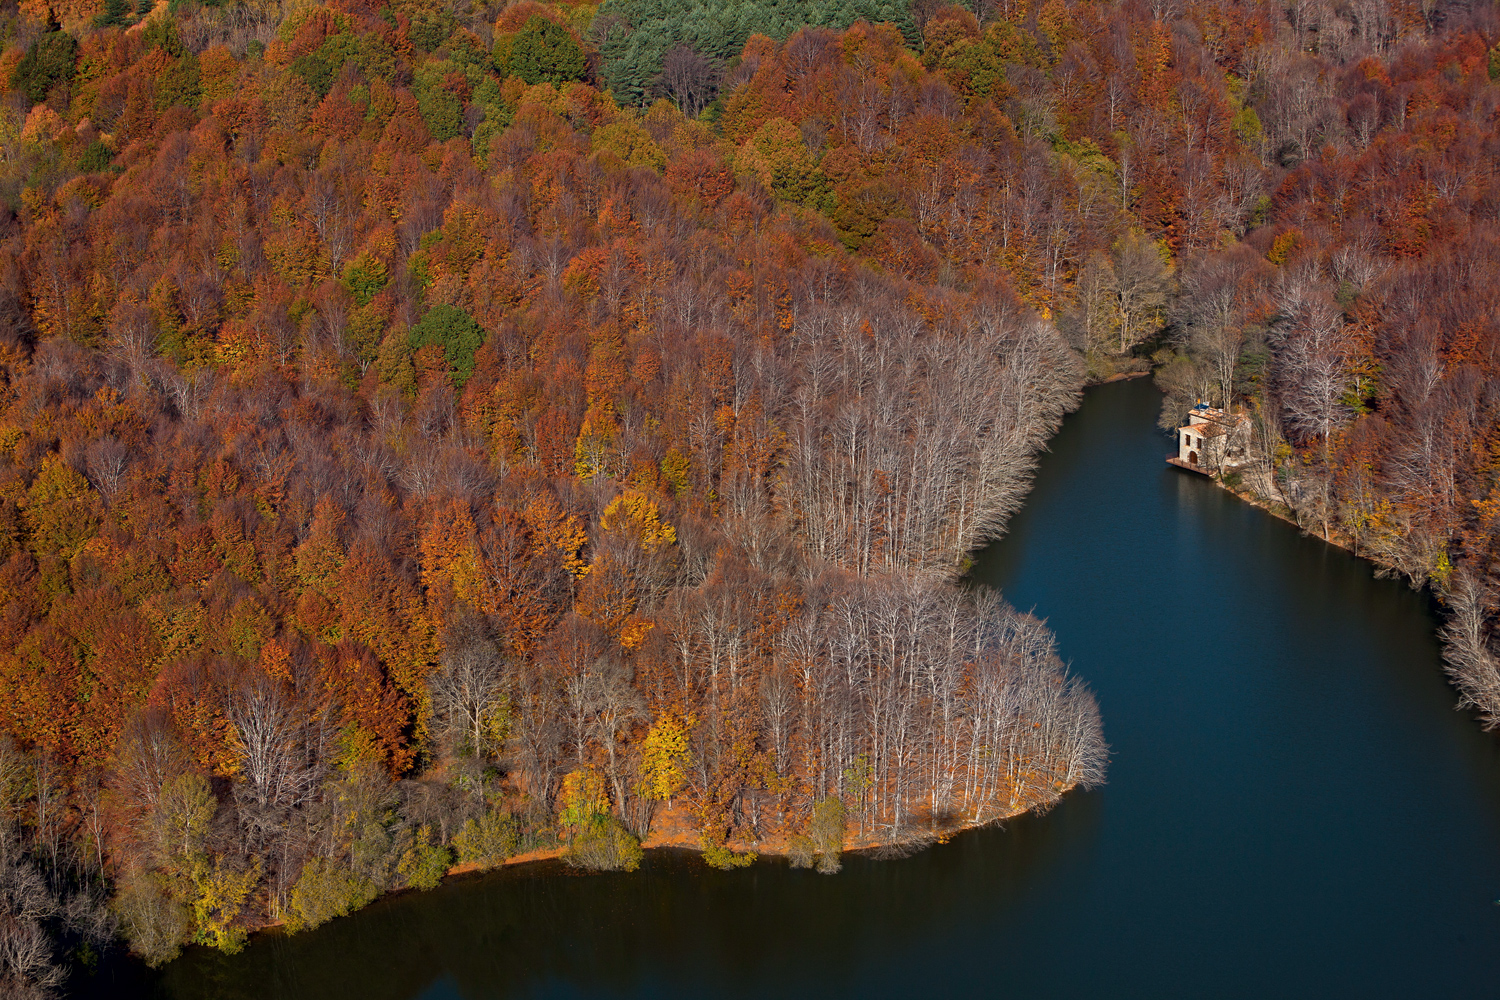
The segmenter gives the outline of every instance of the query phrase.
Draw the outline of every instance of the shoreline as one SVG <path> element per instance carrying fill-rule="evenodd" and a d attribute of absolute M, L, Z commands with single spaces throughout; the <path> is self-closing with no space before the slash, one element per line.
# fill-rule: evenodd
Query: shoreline
<path fill-rule="evenodd" d="M 1044 805 L 1050 809 L 1077 786 L 1070 786 L 1058 793 L 1055 799 L 1018 808 L 1002 815 L 991 816 L 981 821 L 967 822 L 937 830 L 914 830 L 915 836 L 901 840 L 887 840 L 868 834 L 861 836 L 847 835 L 841 853 L 855 853 L 923 847 L 943 843 L 958 834 L 995 825 L 1034 811 Z M 651 833 L 641 841 L 641 849 L 675 848 L 702 852 L 700 836 L 684 810 L 672 810 L 670 815 L 661 818 L 671 820 L 672 829 L 667 829 L 668 823 L 654 822 Z M 724 846 L 735 853 L 754 852 L 757 856 L 784 857 L 790 854 L 787 834 L 774 834 L 760 841 L 733 838 Z"/>
<path fill-rule="evenodd" d="M 858 836 L 848 835 L 840 854 L 875 852 L 908 848 L 918 850 L 945 843 L 954 836 L 1000 824 L 1040 809 L 1044 812 L 1060 803 L 1077 786 L 1070 786 L 1060 791 L 1055 799 L 1016 808 L 1009 812 L 988 817 L 981 821 L 963 823 L 940 830 L 918 830 L 919 835 L 900 840 L 890 840 L 871 835 Z M 675 849 L 702 853 L 700 834 L 686 820 L 690 819 L 685 809 L 674 809 L 654 823 L 652 830 L 640 843 L 641 850 Z M 453 865 L 444 873 L 444 878 L 492 871 L 509 866 L 563 859 L 567 852 L 566 846 L 533 850 L 515 855 L 496 865 L 481 867 L 476 861 Z M 776 834 L 759 841 L 735 838 L 726 842 L 725 847 L 738 854 L 752 852 L 759 857 L 787 857 L 790 853 L 787 834 Z"/>
<path fill-rule="evenodd" d="M 1326 536 L 1317 528 L 1299 522 L 1290 507 L 1284 503 L 1261 495 L 1247 488 L 1235 488 L 1224 483 L 1218 475 L 1210 474 L 1205 477 L 1217 488 L 1245 503 L 1297 529 L 1299 533 L 1345 552 L 1357 559 L 1364 561 L 1376 568 L 1377 575 L 1388 574 L 1405 582 L 1415 590 L 1426 592 L 1441 605 L 1443 599 L 1430 580 L 1415 584 L 1393 565 L 1360 548 L 1356 540 L 1345 532 L 1330 527 Z"/>
<path fill-rule="evenodd" d="M 1300 533 L 1340 549 L 1383 569 L 1394 570 L 1391 566 L 1360 550 L 1354 540 L 1344 532 L 1330 528 L 1327 534 L 1299 522 L 1289 506 L 1280 501 L 1264 497 L 1248 489 L 1232 487 L 1224 483 L 1219 475 L 1210 474 L 1206 477 L 1214 486 L 1244 502 L 1298 529 Z"/>
<path fill-rule="evenodd" d="M 888 860 L 898 861 L 931 847 L 944 845 L 954 836 L 998 825 L 1031 813 L 1043 814 L 1062 802 L 1065 796 L 1076 789 L 1076 785 L 1069 785 L 1058 792 L 1055 798 L 1021 807 L 1004 814 L 943 829 L 920 831 L 921 835 L 902 840 L 884 840 L 870 836 L 848 837 L 839 854 L 864 854 L 887 851 L 895 852 Z M 477 862 L 465 862 L 452 865 L 444 873 L 439 883 L 431 889 L 400 888 L 383 892 L 364 906 L 332 920 L 352 918 L 371 906 L 395 897 L 434 891 L 453 879 L 483 875 L 503 869 L 566 859 L 567 846 L 531 850 L 514 855 L 495 865 L 483 866 Z M 677 828 L 669 831 L 656 822 L 651 833 L 639 842 L 642 851 L 665 850 L 691 851 L 702 855 L 701 841 L 695 830 L 680 823 L 672 823 Z M 775 835 L 758 842 L 734 839 L 724 845 L 737 854 L 752 852 L 758 857 L 786 858 L 790 853 L 786 835 Z M 250 929 L 247 945 L 263 934 L 272 933 L 289 936 L 299 933 L 286 930 L 286 920 L 274 920 Z M 688 818 L 686 809 L 666 810 L 673 821 Z M 601 874 L 594 870 L 580 867 L 575 870 L 582 875 Z"/>
<path fill-rule="evenodd" d="M 1073 783 L 1058 789 L 1052 796 L 979 821 L 966 822 L 939 830 L 913 830 L 915 835 L 903 840 L 883 840 L 872 836 L 850 837 L 847 833 L 840 854 L 890 851 L 889 860 L 901 860 L 930 847 L 943 845 L 957 835 L 1001 824 L 1030 813 L 1043 815 L 1061 803 L 1078 785 Z M 437 890 L 450 879 L 484 874 L 511 867 L 565 859 L 568 847 L 558 846 L 524 852 L 487 866 L 474 862 L 457 863 L 446 869 L 438 883 L 429 890 L 406 887 L 382 892 L 363 906 L 342 916 L 351 917 L 390 897 Z M 703 854 L 701 835 L 685 808 L 661 809 L 647 836 L 638 842 L 643 851 L 663 849 L 686 850 Z M 789 834 L 781 833 L 756 842 L 732 837 L 723 846 L 737 854 L 752 852 L 758 857 L 786 857 L 790 855 Z M 1136 379 L 1152 375 L 1151 369 L 1140 371 L 1120 372 L 1098 382 L 1084 381 L 1083 389 L 1100 384 Z M 248 929 L 250 942 L 265 932 L 287 933 L 285 920 L 272 920 Z M 595 870 L 579 867 L 579 874 L 598 874 Z M 1076 405 L 1067 410 L 1067 415 L 1077 411 Z"/>
<path fill-rule="evenodd" d="M 1052 796 L 982 819 L 936 830 L 914 829 L 907 839 L 887 840 L 868 835 L 853 838 L 846 832 L 840 855 L 851 853 L 891 852 L 881 860 L 900 860 L 934 846 L 944 845 L 952 838 L 965 832 L 996 826 L 1029 813 L 1046 814 L 1077 788 L 1076 782 L 1057 789 Z M 453 864 L 446 869 L 437 884 L 428 889 L 406 887 L 383 891 L 363 906 L 325 922 L 356 916 L 367 908 L 389 898 L 414 893 L 434 891 L 452 879 L 486 874 L 505 868 L 565 859 L 567 845 L 525 851 L 488 866 L 474 861 Z M 640 850 L 675 849 L 704 853 L 701 836 L 685 808 L 661 809 L 647 836 L 639 841 Z M 723 846 L 737 855 L 753 851 L 757 858 L 790 856 L 790 833 L 779 833 L 758 841 L 731 838 Z M 268 932 L 290 936 L 298 932 L 287 931 L 285 919 L 273 919 L 248 928 L 247 946 L 259 936 Z M 1153 374 L 1148 370 L 1120 372 L 1097 382 L 1084 381 L 1082 390 L 1094 385 L 1140 378 Z M 599 874 L 597 870 L 579 867 L 579 874 Z M 1081 394 L 1078 403 L 1067 409 L 1065 416 L 1075 412 L 1081 403 Z M 1054 427 L 1048 439 L 1049 443 L 1059 428 Z M 1030 483 L 1025 490 L 1029 500 Z"/>
<path fill-rule="evenodd" d="M 931 847 L 944 845 L 954 836 L 1003 823 L 1029 813 L 1044 814 L 1062 802 L 1065 796 L 1077 788 L 1068 784 L 1052 797 L 977 821 L 966 822 L 939 830 L 913 830 L 915 835 L 902 840 L 885 840 L 871 835 L 847 836 L 840 854 L 891 852 L 890 860 L 899 860 Z M 522 852 L 491 866 L 472 861 L 453 864 L 446 869 L 437 885 L 430 890 L 408 887 L 384 891 L 363 906 L 343 916 L 354 917 L 368 907 L 393 897 L 436 890 L 452 879 L 481 875 L 507 868 L 563 860 L 568 849 L 565 845 Z M 660 809 L 647 836 L 638 843 L 643 851 L 666 849 L 703 853 L 701 837 L 685 807 Z M 759 841 L 732 838 L 723 845 L 736 854 L 752 852 L 759 858 L 789 856 L 789 835 L 781 832 Z M 250 941 L 267 932 L 290 935 L 285 920 L 272 920 L 249 929 Z M 1143 378 L 1153 373 L 1149 370 L 1120 372 L 1103 379 L 1084 383 L 1086 387 Z M 1247 494 L 1242 498 L 1294 524 L 1290 519 L 1256 502 Z M 598 874 L 589 868 L 578 868 L 579 874 Z M 1238 495 L 1213 477 L 1209 477 L 1220 487 Z"/>
<path fill-rule="evenodd" d="M 1110 384 L 1115 382 L 1131 380 L 1148 376 L 1153 374 L 1152 370 L 1148 370 L 1120 372 L 1104 378 L 1088 382 L 1087 386 Z"/>

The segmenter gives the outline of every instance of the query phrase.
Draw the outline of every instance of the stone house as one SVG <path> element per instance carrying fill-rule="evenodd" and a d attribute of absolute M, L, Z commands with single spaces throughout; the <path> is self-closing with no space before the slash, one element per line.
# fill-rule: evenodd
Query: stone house
<path fill-rule="evenodd" d="M 1169 464 L 1209 474 L 1243 465 L 1246 460 L 1250 423 L 1248 416 L 1243 413 L 1226 412 L 1200 401 L 1189 412 L 1186 422 L 1177 429 L 1178 450 L 1176 456 L 1168 456 Z"/>

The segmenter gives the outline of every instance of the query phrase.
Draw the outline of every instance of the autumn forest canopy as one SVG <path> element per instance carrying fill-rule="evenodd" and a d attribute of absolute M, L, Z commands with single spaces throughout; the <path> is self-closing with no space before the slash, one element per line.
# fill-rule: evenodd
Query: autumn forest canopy
<path fill-rule="evenodd" d="M 1094 698 L 1060 661 L 1043 623 L 959 582 L 973 551 L 999 535 L 1024 498 L 1034 460 L 1088 380 L 1155 370 L 1170 426 L 1197 400 L 1245 411 L 1254 423 L 1254 462 L 1231 481 L 1450 601 L 1450 659 L 1465 697 L 1500 719 L 1500 672 L 1489 648 L 1500 467 L 1499 20 L 1489 4 L 1055 0 L 944 6 L 924 0 L 605 0 L 601 3 L 25 0 L 0 12 L 0 826 L 0 986 L 46 996 L 114 950 L 162 963 L 191 941 L 235 951 L 260 926 L 312 927 L 393 890 L 549 849 L 586 868 L 633 869 L 652 834 L 701 847 L 707 864 L 735 868 L 770 850 L 831 873 L 848 845 L 903 851 L 1102 781 L 1106 754 Z"/>

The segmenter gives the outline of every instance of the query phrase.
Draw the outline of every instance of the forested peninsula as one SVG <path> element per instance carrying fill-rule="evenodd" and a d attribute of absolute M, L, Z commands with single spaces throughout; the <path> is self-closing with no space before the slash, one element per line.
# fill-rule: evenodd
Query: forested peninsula
<path fill-rule="evenodd" d="M 586 868 L 634 869 L 645 837 L 668 826 L 724 868 L 771 850 L 831 873 L 848 844 L 907 849 L 1102 781 L 1107 756 L 1095 700 L 1061 663 L 1044 624 L 958 582 L 973 551 L 998 535 L 1024 498 L 1034 459 L 1088 380 L 1153 370 L 1167 391 L 1167 426 L 1199 400 L 1248 413 L 1255 437 L 1249 481 L 1322 532 L 1341 531 L 1453 605 L 1452 660 L 1466 697 L 1500 718 L 1500 673 L 1489 647 L 1497 521 L 1497 121 L 1500 23 L 1490 3 L 1031 0 L 1015 3 L 622 0 L 577 4 L 333 0 L 30 0 L 0 4 L 0 731 L 0 990 L 47 997 L 123 950 L 159 964 L 192 942 L 235 951 L 257 927 L 311 928 L 393 890 L 549 849 Z"/>

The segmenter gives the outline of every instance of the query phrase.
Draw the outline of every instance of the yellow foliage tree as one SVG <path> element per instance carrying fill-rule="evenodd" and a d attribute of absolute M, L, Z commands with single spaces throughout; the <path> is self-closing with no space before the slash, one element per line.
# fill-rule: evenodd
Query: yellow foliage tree
<path fill-rule="evenodd" d="M 94 534 L 100 525 L 99 499 L 83 476 L 74 470 L 58 455 L 50 454 L 43 459 L 40 471 L 28 491 L 24 515 L 29 529 L 33 549 L 39 554 L 55 554 L 70 560 Z"/>
<path fill-rule="evenodd" d="M 199 774 L 187 773 L 164 782 L 153 816 L 159 850 L 168 857 L 187 858 L 197 854 L 218 806 L 207 780 Z"/>
<path fill-rule="evenodd" d="M 575 609 L 578 614 L 617 636 L 633 617 L 636 608 L 637 592 L 634 577 L 629 567 L 606 551 L 599 554 L 589 568 L 589 572 L 580 585 Z M 644 631 L 637 638 L 644 638 Z"/>
<path fill-rule="evenodd" d="M 642 747 L 639 792 L 646 799 L 670 802 L 686 783 L 687 769 L 691 764 L 689 738 L 696 721 L 692 716 L 684 717 L 676 713 L 669 712 L 661 716 L 649 730 Z"/>
<path fill-rule="evenodd" d="M 38 104 L 29 113 L 21 130 L 20 137 L 23 142 L 39 144 L 52 141 L 67 127 L 62 118 L 47 105 Z"/>
<path fill-rule="evenodd" d="M 634 490 L 627 490 L 610 503 L 601 516 L 601 527 L 607 532 L 617 532 L 637 540 L 646 552 L 656 553 L 676 543 L 675 527 L 661 521 L 658 508 L 645 494 Z"/>
<path fill-rule="evenodd" d="M 268 676 L 289 684 L 293 682 L 289 652 L 285 646 L 273 637 L 263 643 L 259 652 L 259 663 L 261 668 Z"/>
<path fill-rule="evenodd" d="M 441 603 L 446 603 L 448 594 L 473 606 L 480 606 L 480 574 L 475 542 L 475 526 L 466 502 L 455 500 L 436 511 L 420 541 L 421 559 L 421 582 L 431 601 L 435 598 Z"/>
<path fill-rule="evenodd" d="M 608 471 L 606 467 L 608 454 L 616 436 L 616 423 L 612 404 L 607 400 L 601 399 L 592 404 L 587 411 L 575 444 L 575 474 L 581 480 L 586 481 Z"/>
<path fill-rule="evenodd" d="M 735 159 L 735 172 L 754 176 L 780 200 L 819 205 L 829 196 L 829 184 L 810 153 L 797 125 L 783 118 L 773 117 L 765 122 L 761 127 L 739 150 Z"/>
<path fill-rule="evenodd" d="M 625 164 L 632 167 L 645 167 L 659 172 L 665 167 L 666 154 L 637 120 L 623 119 L 594 131 L 593 147 L 596 152 L 612 154 Z"/>
<path fill-rule="evenodd" d="M 653 628 L 655 623 L 650 619 L 636 614 L 632 614 L 622 623 L 619 634 L 619 641 L 624 648 L 631 650 L 638 649 L 644 642 L 646 637 Z"/>
<path fill-rule="evenodd" d="M 565 511 L 555 496 L 549 493 L 539 493 L 530 498 L 521 513 L 535 540 L 536 551 L 539 556 L 551 549 L 561 556 L 565 568 L 575 577 L 582 577 L 587 571 L 587 564 L 580 554 L 587 541 L 587 533 L 578 517 Z"/>
<path fill-rule="evenodd" d="M 303 588 L 332 598 L 339 571 L 345 563 L 345 553 L 337 535 L 345 517 L 331 499 L 324 497 L 318 501 L 307 538 L 299 545 L 294 554 L 294 563 L 296 574 Z"/>
<path fill-rule="evenodd" d="M 191 907 L 197 941 L 229 953 L 238 952 L 243 946 L 246 936 L 245 930 L 233 926 L 251 892 L 260 879 L 261 864 L 258 858 L 242 871 L 225 865 L 222 858 L 199 855 L 193 860 L 190 876 L 195 891 Z"/>
<path fill-rule="evenodd" d="M 50 18 L 54 18 L 63 26 L 69 28 L 81 28 L 100 14 L 104 8 L 103 0 L 23 0 L 19 6 L 20 12 L 26 17 L 38 23 L 45 24 Z"/>
<path fill-rule="evenodd" d="M 610 806 L 605 790 L 603 775 L 591 767 L 584 767 L 571 772 L 564 777 L 559 798 L 560 813 L 559 822 L 572 838 L 588 830 L 609 813 Z"/>

